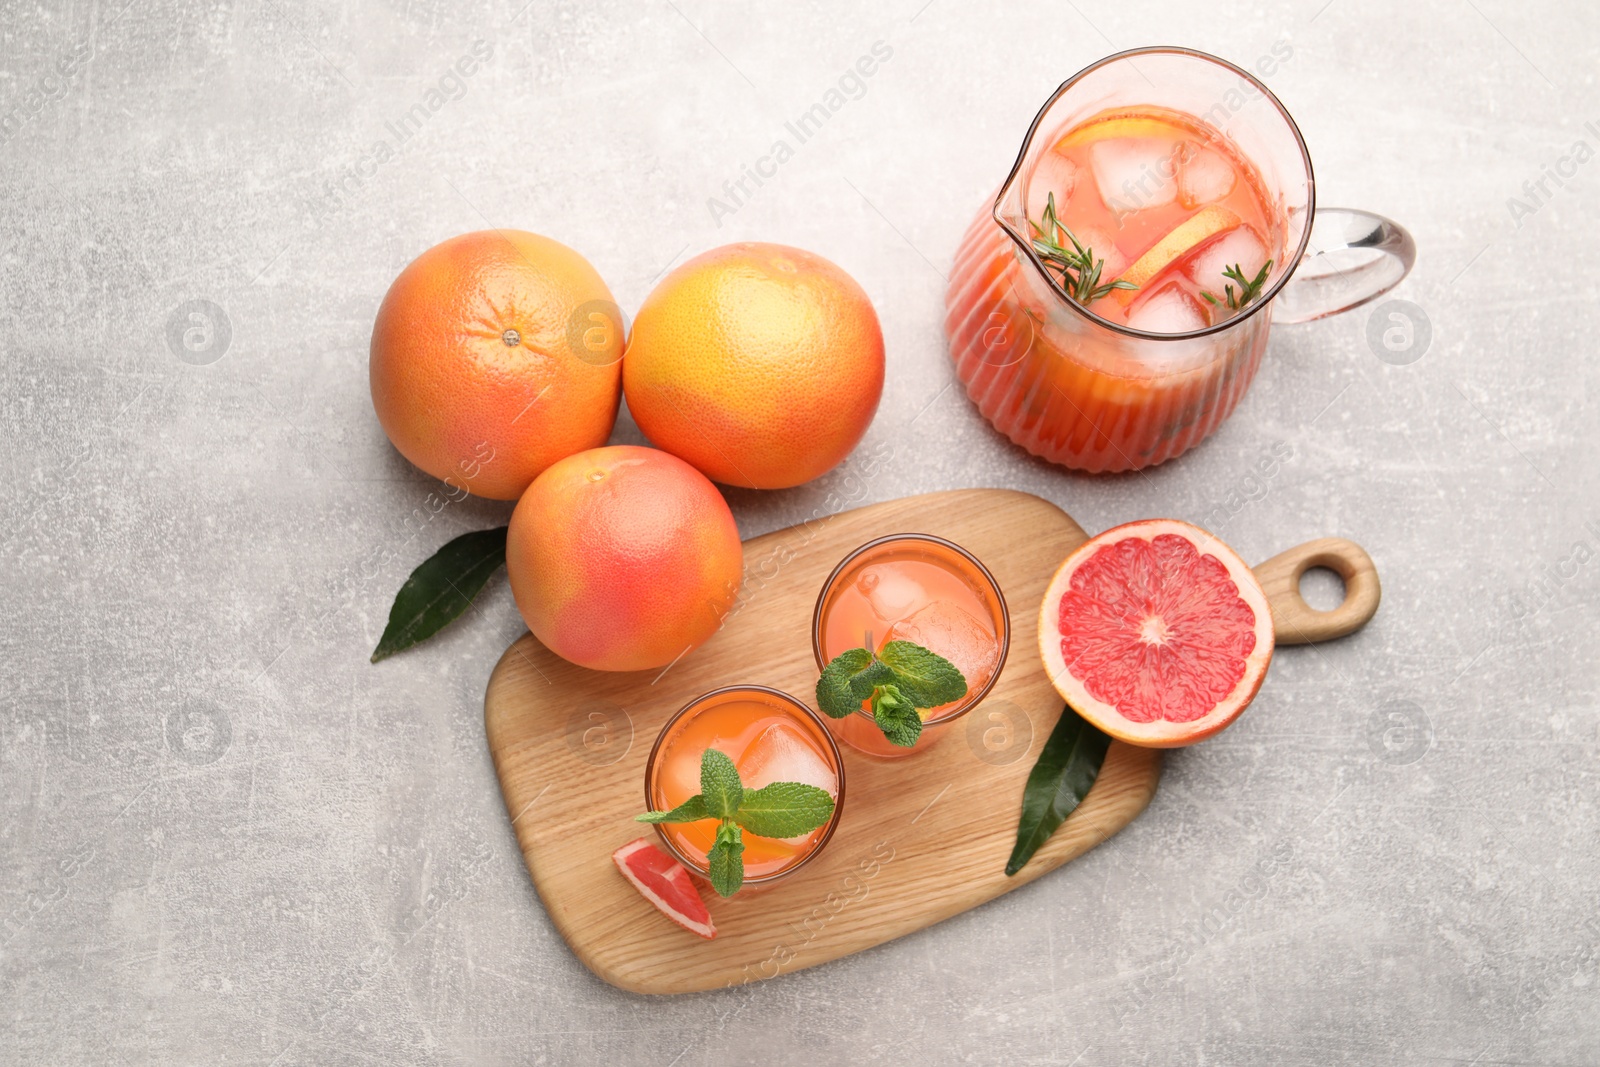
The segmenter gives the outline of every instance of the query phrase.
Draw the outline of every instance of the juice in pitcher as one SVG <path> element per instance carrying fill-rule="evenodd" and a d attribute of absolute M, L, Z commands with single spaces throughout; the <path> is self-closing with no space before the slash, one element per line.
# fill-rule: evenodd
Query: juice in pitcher
<path fill-rule="evenodd" d="M 944 324 L 955 372 L 985 419 L 1032 454 L 1080 470 L 1137 470 L 1179 456 L 1223 424 L 1256 375 L 1271 323 L 1307 322 L 1359 306 L 1396 286 L 1416 260 L 1416 246 L 1403 228 L 1379 215 L 1347 209 L 1319 210 L 1306 143 L 1281 103 L 1251 72 L 1191 48 L 1165 46 L 1109 55 L 1067 79 L 1039 112 L 999 193 L 967 230 L 950 275 Z"/>
<path fill-rule="evenodd" d="M 1236 406 L 1260 363 L 1271 316 L 1258 313 L 1276 297 L 1306 252 L 1315 188 L 1302 139 L 1278 101 L 1246 71 L 1192 50 L 1159 47 L 1108 57 L 1065 82 L 1038 115 L 1000 192 L 968 230 L 957 253 L 946 298 L 945 329 L 957 374 L 981 412 L 1013 441 L 1045 459 L 1091 472 L 1141 469 L 1178 455 L 1214 431 Z M 1303 302 L 1306 318 L 1330 313 L 1338 296 L 1370 299 L 1376 274 L 1368 273 L 1339 293 L 1319 291 Z"/>
<path fill-rule="evenodd" d="M 1282 230 L 1259 172 L 1235 145 L 1202 118 L 1160 107 L 1110 109 L 1072 128 L 1040 158 L 1029 181 L 1027 200 L 1036 249 L 1068 285 L 1078 284 L 1082 304 L 1106 321 L 1153 334 L 1178 334 L 1204 329 L 1232 317 L 1260 295 L 1282 255 Z M 1088 273 L 1080 280 L 1078 265 L 1088 264 Z"/>
<path fill-rule="evenodd" d="M 1270 288 L 1287 255 L 1288 218 L 1253 161 L 1204 117 L 1145 104 L 1098 111 L 1054 133 L 1015 180 L 1034 263 L 1020 261 L 1010 236 L 986 212 L 966 235 L 949 291 L 946 326 L 959 374 L 984 414 L 1003 432 L 1045 458 L 1090 471 L 1135 470 L 1177 455 L 1210 433 L 1231 411 L 1256 371 L 1265 344 L 1267 321 L 1243 318 Z M 1069 321 L 1059 304 L 1064 295 L 1086 313 L 1085 323 Z M 1140 336 L 1169 338 L 1149 344 L 1129 343 Z"/>

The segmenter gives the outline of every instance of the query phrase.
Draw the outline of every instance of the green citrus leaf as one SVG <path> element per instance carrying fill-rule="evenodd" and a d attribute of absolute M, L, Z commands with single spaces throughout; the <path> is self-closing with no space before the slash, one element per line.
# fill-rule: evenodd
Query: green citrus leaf
<path fill-rule="evenodd" d="M 967 683 L 960 671 L 947 659 L 923 647 L 909 641 L 890 641 L 880 651 L 878 657 L 893 673 L 895 683 L 907 699 L 920 708 L 932 708 L 961 699 L 967 692 Z"/>
<path fill-rule="evenodd" d="M 709 877 L 713 887 L 721 897 L 731 897 L 742 886 L 744 878 L 742 834 L 738 825 L 730 820 L 724 820 L 718 829 L 713 847 L 708 854 Z"/>
<path fill-rule="evenodd" d="M 451 540 L 414 570 L 400 589 L 392 606 L 386 628 L 370 659 L 374 663 L 431 637 L 462 614 L 491 577 L 505 563 L 506 526 L 465 534 Z"/>
<path fill-rule="evenodd" d="M 696 794 L 678 806 L 669 811 L 652 811 L 636 816 L 636 821 L 647 823 L 680 823 L 697 821 L 710 817 L 703 794 Z"/>
<path fill-rule="evenodd" d="M 880 687 L 873 696 L 874 720 L 890 743 L 899 747 L 911 747 L 916 744 L 922 729 L 922 721 L 915 706 L 901 694 L 896 685 L 891 684 Z"/>
<path fill-rule="evenodd" d="M 741 805 L 733 817 L 743 829 L 757 836 L 771 838 L 793 838 L 809 832 L 825 824 L 833 814 L 835 803 L 833 797 L 825 790 L 812 785 L 796 782 L 775 782 L 756 790 L 746 790 Z"/>
<path fill-rule="evenodd" d="M 734 815 L 743 800 L 744 793 L 735 764 L 728 756 L 719 750 L 709 747 L 703 751 L 701 772 L 702 798 L 706 817 L 728 818 Z"/>
<path fill-rule="evenodd" d="M 1009 876 L 1017 873 L 1080 803 L 1094 784 L 1112 739 L 1067 706 L 1052 731 L 1026 781 L 1016 843 L 1004 871 Z"/>

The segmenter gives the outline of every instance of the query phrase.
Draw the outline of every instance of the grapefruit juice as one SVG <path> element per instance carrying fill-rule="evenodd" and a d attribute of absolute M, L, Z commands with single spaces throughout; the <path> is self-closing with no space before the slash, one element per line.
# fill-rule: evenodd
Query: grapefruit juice
<path fill-rule="evenodd" d="M 926 750 L 943 736 L 943 727 L 973 708 L 996 682 L 1009 644 L 1009 620 L 1001 590 L 986 568 L 961 546 L 929 535 L 907 534 L 878 539 L 858 548 L 841 562 L 822 590 L 813 620 L 814 649 L 819 669 L 848 649 L 866 647 L 877 653 L 888 641 L 908 640 L 944 657 L 960 670 L 968 686 L 965 697 L 943 706 L 918 710 L 925 727 L 915 746 L 901 747 L 890 744 L 872 717 L 868 701 L 858 713 L 826 723 L 845 744 L 875 756 L 895 758 Z"/>
<path fill-rule="evenodd" d="M 1047 281 L 986 208 L 969 229 L 958 252 L 946 299 L 945 329 L 958 375 L 985 417 L 1012 440 L 1045 459 L 1093 472 L 1138 469 L 1178 455 L 1213 431 L 1234 407 L 1252 378 L 1266 343 L 1268 315 L 1242 316 L 1251 289 L 1264 294 L 1284 267 L 1285 217 L 1258 169 L 1226 135 L 1200 117 L 1159 106 L 1126 106 L 1099 112 L 1040 138 L 1041 150 L 1018 165 L 1020 221 L 1035 242 L 1047 239 L 1070 251 L 1080 246 L 1099 267 L 1099 284 L 1078 299 L 1044 253 L 1040 261 L 1068 296 Z M 1071 299 L 1081 304 L 1091 320 L 1061 306 Z M 1129 341 L 1140 336 L 1166 339 L 1156 346 Z M 1052 202 L 1060 231 L 1045 221 Z M 1135 288 L 1102 289 L 1117 280 Z M 1241 321 L 1225 331 L 1217 329 L 1238 315 Z"/>
<path fill-rule="evenodd" d="M 645 787 L 648 810 L 669 811 L 701 791 L 701 761 L 706 748 L 716 748 L 734 761 L 743 787 L 750 791 L 776 781 L 793 781 L 820 787 L 835 797 L 835 811 L 829 823 L 793 839 L 772 839 L 743 834 L 745 886 L 770 880 L 791 872 L 823 846 L 830 836 L 842 809 L 844 774 L 838 750 L 821 720 L 803 704 L 780 691 L 758 686 L 734 686 L 704 694 L 681 710 L 665 725 L 647 762 Z M 705 876 L 719 821 L 707 819 L 688 823 L 665 823 L 655 826 L 670 851 L 695 872 Z"/>
<path fill-rule="evenodd" d="M 1115 290 L 1086 304 L 1090 311 L 1111 322 L 1152 333 L 1183 333 L 1208 327 L 1229 317 L 1226 270 L 1236 265 L 1253 280 L 1272 257 L 1267 241 L 1275 229 L 1261 177 L 1254 166 L 1220 132 L 1197 117 L 1160 107 L 1106 111 L 1067 131 L 1037 163 L 1028 188 L 1029 219 L 1041 220 L 1053 196 L 1058 220 L 1103 263 L 1104 280 L 1126 279 L 1139 288 Z"/>

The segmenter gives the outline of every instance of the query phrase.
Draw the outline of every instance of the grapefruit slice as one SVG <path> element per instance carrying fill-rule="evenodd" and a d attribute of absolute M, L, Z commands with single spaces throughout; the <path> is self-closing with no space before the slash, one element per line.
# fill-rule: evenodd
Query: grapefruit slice
<path fill-rule="evenodd" d="M 714 938 L 717 932 L 702 898 L 687 869 L 644 836 L 616 850 L 611 857 L 623 875 L 652 904 L 679 925 L 706 939 Z"/>
<path fill-rule="evenodd" d="M 1118 526 L 1087 541 L 1064 560 L 1045 593 L 1039 619 L 1040 650 L 1048 674 L 1058 693 L 1073 709 L 1109 735 L 1135 745 L 1160 748 L 1181 747 L 1207 738 L 1231 724 L 1253 699 L 1263 679 L 1274 648 L 1274 632 L 1267 598 L 1254 574 L 1231 549 L 1201 529 L 1177 520 L 1147 520 Z"/>
<path fill-rule="evenodd" d="M 1138 286 L 1141 291 L 1157 276 L 1195 247 L 1217 235 L 1240 225 L 1240 217 L 1229 209 L 1213 204 L 1202 209 L 1172 229 L 1134 262 L 1119 278 Z M 1125 308 L 1134 299 L 1138 291 L 1120 289 L 1114 291 L 1114 295 Z"/>

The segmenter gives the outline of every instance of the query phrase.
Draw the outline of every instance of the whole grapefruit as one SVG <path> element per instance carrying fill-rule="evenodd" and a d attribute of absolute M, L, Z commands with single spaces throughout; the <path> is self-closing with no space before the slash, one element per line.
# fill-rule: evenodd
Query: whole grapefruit
<path fill-rule="evenodd" d="M 651 291 L 636 317 L 624 361 L 624 391 L 634 419 L 651 443 L 688 461 L 716 482 L 748 488 L 786 488 L 814 479 L 840 463 L 862 438 L 876 410 L 884 381 L 884 346 L 878 319 L 865 291 L 837 265 L 812 253 L 778 244 L 744 243 L 713 249 L 676 268 Z"/>
<path fill-rule="evenodd" d="M 429 474 L 483 497 L 515 500 L 542 470 L 567 455 L 603 444 L 611 433 L 619 403 L 623 332 L 621 314 L 602 278 L 580 254 L 554 240 L 524 231 L 494 230 L 461 234 L 427 250 L 405 268 L 389 288 L 376 317 L 370 347 L 370 381 L 375 413 L 392 443 L 411 462 Z"/>
<path fill-rule="evenodd" d="M 629 671 L 662 668 L 711 637 L 732 605 L 742 577 L 742 545 L 731 511 L 714 485 L 686 462 L 659 450 L 627 445 L 590 449 L 555 462 L 523 493 L 510 522 L 506 551 L 508 575 L 516 603 L 531 632 L 549 649 L 577 665 L 600 670 Z"/>
<path fill-rule="evenodd" d="M 1128 523 L 1091 538 L 1067 556 L 1050 583 L 1041 604 L 1038 629 L 1041 655 L 1049 678 L 1060 696 L 1080 715 L 1111 736 L 1135 745 L 1160 748 L 1185 746 L 1210 737 L 1232 723 L 1257 694 L 1272 656 L 1275 640 L 1269 603 L 1257 578 L 1233 550 L 1202 529 L 1177 520 L 1161 519 Z"/>

